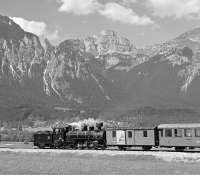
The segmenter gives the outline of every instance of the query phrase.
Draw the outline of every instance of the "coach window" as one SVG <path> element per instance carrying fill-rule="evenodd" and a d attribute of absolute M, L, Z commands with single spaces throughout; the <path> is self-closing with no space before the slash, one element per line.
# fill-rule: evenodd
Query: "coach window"
<path fill-rule="evenodd" d="M 186 137 L 192 137 L 192 129 L 186 129 L 184 130 L 185 136 Z"/>
<path fill-rule="evenodd" d="M 116 131 L 112 131 L 112 137 L 115 138 L 116 136 Z"/>
<path fill-rule="evenodd" d="M 200 137 L 200 128 L 195 128 L 195 135 L 196 137 Z"/>
<path fill-rule="evenodd" d="M 165 137 L 172 137 L 172 129 L 165 129 Z"/>
<path fill-rule="evenodd" d="M 148 134 L 146 130 L 144 131 L 143 132 L 143 137 L 148 137 Z"/>
<path fill-rule="evenodd" d="M 174 133 L 175 137 L 182 137 L 182 129 L 174 129 Z"/>
<path fill-rule="evenodd" d="M 163 129 L 161 129 L 160 132 L 160 136 L 163 137 Z"/>
<path fill-rule="evenodd" d="M 128 138 L 132 138 L 132 131 L 128 131 Z"/>

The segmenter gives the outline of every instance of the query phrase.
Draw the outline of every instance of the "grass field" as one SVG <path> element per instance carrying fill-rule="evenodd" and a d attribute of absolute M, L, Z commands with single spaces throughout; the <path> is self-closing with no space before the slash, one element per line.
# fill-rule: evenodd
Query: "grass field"
<path fill-rule="evenodd" d="M 105 175 L 173 175 L 199 175 L 200 169 L 200 153 L 186 153 L 164 152 L 154 152 L 132 151 L 128 151 L 124 152 L 120 151 L 112 151 L 108 150 L 104 151 L 76 150 L 51 150 L 47 149 L 43 150 L 35 149 L 29 149 L 30 144 L 26 149 L 19 148 L 15 149 L 11 148 L 0 148 L 0 175 Z M 7 143 L 8 146 L 12 146 L 12 144 Z"/>

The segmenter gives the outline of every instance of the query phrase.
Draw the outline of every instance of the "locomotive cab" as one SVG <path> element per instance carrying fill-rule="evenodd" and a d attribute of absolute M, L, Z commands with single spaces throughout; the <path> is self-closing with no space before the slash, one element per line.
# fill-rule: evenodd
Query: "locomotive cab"
<path fill-rule="evenodd" d="M 72 130 L 72 127 L 69 125 L 65 127 L 57 127 L 53 128 L 53 138 L 54 146 L 55 148 L 59 148 L 64 146 L 66 133 L 67 133 Z"/>

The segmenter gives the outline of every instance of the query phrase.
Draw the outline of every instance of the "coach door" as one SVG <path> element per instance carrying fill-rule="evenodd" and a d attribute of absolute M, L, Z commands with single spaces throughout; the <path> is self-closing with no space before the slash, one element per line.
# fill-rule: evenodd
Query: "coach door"
<path fill-rule="evenodd" d="M 129 145 L 135 145 L 135 135 L 134 130 L 126 130 L 126 144 Z"/>
<path fill-rule="evenodd" d="M 125 145 L 126 144 L 126 140 L 125 135 L 126 135 L 124 130 L 116 130 L 116 141 L 117 145 Z"/>

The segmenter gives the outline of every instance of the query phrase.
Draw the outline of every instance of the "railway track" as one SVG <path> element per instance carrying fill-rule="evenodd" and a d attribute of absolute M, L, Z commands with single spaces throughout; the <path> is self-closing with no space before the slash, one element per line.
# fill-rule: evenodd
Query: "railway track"
<path fill-rule="evenodd" d="M 139 148 L 134 149 L 120 150 L 116 148 L 109 148 L 104 150 L 98 149 L 96 150 L 92 149 L 53 149 L 47 148 L 41 149 L 33 146 L 31 147 L 20 147 L 8 146 L 4 146 L 0 145 L 0 151 L 4 149 L 11 150 L 37 150 L 39 152 L 54 152 L 54 150 L 56 150 L 56 152 L 63 151 L 68 151 L 66 152 L 75 151 L 80 151 L 85 152 L 89 151 L 96 152 L 107 152 L 105 151 L 118 152 L 122 153 L 124 152 L 128 153 L 135 152 L 164 152 L 181 153 L 199 153 L 200 155 L 200 149 L 191 150 L 187 150 L 187 149 L 183 151 L 176 151 L 173 149 L 166 149 L 153 148 L 150 150 L 149 151 L 143 150 Z M 45 150 L 47 151 L 42 151 Z"/>

